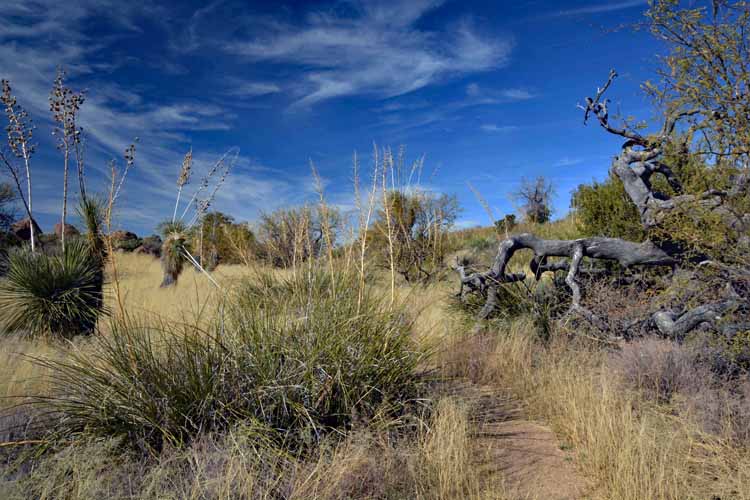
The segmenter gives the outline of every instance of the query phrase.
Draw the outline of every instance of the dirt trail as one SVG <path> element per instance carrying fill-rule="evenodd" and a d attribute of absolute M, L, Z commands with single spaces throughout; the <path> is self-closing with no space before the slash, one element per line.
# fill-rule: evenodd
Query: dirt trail
<path fill-rule="evenodd" d="M 517 402 L 493 388 L 467 384 L 456 388 L 456 394 L 469 405 L 471 418 L 475 425 L 474 443 L 477 466 L 482 468 L 488 481 L 488 485 L 497 484 L 510 498 L 548 500 L 575 500 L 587 498 L 588 484 L 575 466 L 572 452 L 562 450 L 556 436 L 549 428 L 524 419 Z"/>

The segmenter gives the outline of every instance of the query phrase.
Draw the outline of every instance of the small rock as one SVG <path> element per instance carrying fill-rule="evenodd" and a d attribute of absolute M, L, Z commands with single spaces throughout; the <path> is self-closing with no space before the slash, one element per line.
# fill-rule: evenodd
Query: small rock
<path fill-rule="evenodd" d="M 65 233 L 66 237 L 71 236 L 77 236 L 81 234 L 76 227 L 70 224 L 65 223 Z M 56 238 L 61 238 L 62 234 L 62 223 L 57 223 L 54 227 L 54 234 L 58 237 Z"/>
<path fill-rule="evenodd" d="M 30 228 L 31 226 L 30 219 L 27 217 L 23 219 L 14 223 L 11 227 L 11 232 L 18 238 L 24 241 L 29 241 L 31 238 L 31 232 Z M 43 232 L 35 220 L 33 223 L 35 235 L 39 235 Z"/>

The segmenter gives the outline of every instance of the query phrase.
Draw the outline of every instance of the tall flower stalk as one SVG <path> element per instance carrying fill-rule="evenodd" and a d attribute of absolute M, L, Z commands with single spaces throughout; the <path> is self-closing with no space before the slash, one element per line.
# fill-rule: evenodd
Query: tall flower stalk
<path fill-rule="evenodd" d="M 32 203 L 32 188 L 30 159 L 35 150 L 35 146 L 32 142 L 34 126 L 28 114 L 18 103 L 12 92 L 9 81 L 2 79 L 0 83 L 2 90 L 0 94 L 0 101 L 5 107 L 5 111 L 8 121 L 6 129 L 10 151 L 18 159 L 22 160 L 25 172 L 26 196 L 24 196 L 21 177 L 21 173 L 18 168 L 8 156 L 0 152 L 0 160 L 5 164 L 14 180 L 28 216 L 29 221 L 31 250 L 35 252 L 35 231 L 36 225 L 33 218 Z"/>
<path fill-rule="evenodd" d="M 172 220 L 173 224 L 175 222 L 181 196 L 184 186 L 188 184 L 190 179 L 192 167 L 192 147 L 185 156 L 182 165 L 179 177 L 177 182 L 178 190 Z"/>
<path fill-rule="evenodd" d="M 178 190 L 172 218 L 159 225 L 164 235 L 161 258 L 164 277 L 161 286 L 166 287 L 175 284 L 186 260 L 207 276 L 216 284 L 204 267 L 189 251 L 186 247 L 187 234 L 195 225 L 201 221 L 211 205 L 219 189 L 224 183 L 230 171 L 236 162 L 239 154 L 238 148 L 232 148 L 221 156 L 213 165 L 201 180 L 198 187 L 187 203 L 181 215 L 177 217 L 180 206 L 181 196 L 184 186 L 188 184 L 191 176 L 193 163 L 192 148 L 184 157 L 177 183 Z M 202 257 L 202 223 L 201 226 L 201 250 L 198 258 Z"/>
<path fill-rule="evenodd" d="M 76 156 L 78 169 L 78 175 L 82 201 L 85 197 L 85 189 L 83 179 L 83 172 L 82 149 L 80 143 L 81 132 L 77 124 L 77 115 L 85 99 L 83 92 L 76 93 L 65 85 L 65 72 L 60 69 L 57 73 L 49 99 L 50 107 L 56 126 L 52 133 L 58 138 L 58 149 L 62 151 L 64 160 L 63 167 L 63 200 L 61 222 L 61 245 L 64 252 L 65 248 L 66 225 L 68 194 L 69 161 L 72 150 Z"/>

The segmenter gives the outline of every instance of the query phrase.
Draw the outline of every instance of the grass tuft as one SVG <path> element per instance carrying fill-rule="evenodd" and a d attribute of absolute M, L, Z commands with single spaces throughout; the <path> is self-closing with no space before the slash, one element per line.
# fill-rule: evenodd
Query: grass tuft
<path fill-rule="evenodd" d="M 111 334 L 96 337 L 85 350 L 70 350 L 66 357 L 37 362 L 50 371 L 51 396 L 35 398 L 32 403 L 59 417 L 53 437 L 68 440 L 83 434 L 120 439 L 135 448 L 157 452 L 166 447 L 182 447 L 204 433 L 224 431 L 241 422 L 260 438 L 289 449 L 304 449 L 314 445 L 333 431 L 342 431 L 364 422 L 390 426 L 410 424 L 406 409 L 419 397 L 422 380 L 418 371 L 427 354 L 415 345 L 411 336 L 411 324 L 400 309 L 386 307 L 377 296 L 367 296 L 358 309 L 358 297 L 350 293 L 357 276 L 335 276 L 320 272 L 298 278 L 284 279 L 266 276 L 239 286 L 223 306 L 224 315 L 205 331 L 194 324 L 161 323 L 142 324 L 126 319 L 113 321 Z"/>

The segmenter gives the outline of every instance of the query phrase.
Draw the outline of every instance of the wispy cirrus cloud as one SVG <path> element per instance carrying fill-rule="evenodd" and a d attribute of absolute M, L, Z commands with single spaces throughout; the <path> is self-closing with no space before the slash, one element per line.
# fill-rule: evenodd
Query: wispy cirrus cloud
<path fill-rule="evenodd" d="M 232 79 L 229 83 L 230 87 L 224 92 L 228 95 L 238 97 L 251 97 L 264 96 L 281 92 L 282 88 L 278 85 L 270 82 L 248 81 L 242 81 L 238 79 Z"/>
<path fill-rule="evenodd" d="M 150 13 L 149 8 L 137 9 L 118 1 L 83 0 L 69 5 L 52 0 L 10 1 L 3 6 L 5 17 L 0 25 L 0 78 L 8 79 L 19 102 L 31 115 L 37 128 L 35 138 L 40 147 L 33 160 L 35 199 L 35 211 L 43 224 L 59 213 L 61 173 L 52 136 L 48 99 L 57 68 L 64 67 L 74 88 L 88 88 L 80 116 L 86 143 L 86 160 L 90 191 L 105 190 L 109 158 L 120 158 L 125 148 L 138 137 L 135 169 L 129 176 L 117 209 L 118 219 L 133 229 L 147 231 L 154 227 L 168 200 L 174 196 L 176 174 L 193 132 L 227 130 L 236 118 L 234 112 L 208 100 L 184 98 L 154 98 L 152 89 L 118 83 L 110 74 L 111 66 L 107 42 L 139 33 L 138 18 Z M 216 205 L 242 218 L 249 217 L 257 211 L 257 206 L 249 206 L 246 195 L 263 196 L 272 191 L 278 203 L 289 202 L 300 189 L 295 183 L 268 180 L 263 173 L 254 170 L 252 161 L 241 157 L 231 175 L 242 182 L 227 184 Z M 257 95 L 278 92 L 277 86 L 260 82 L 244 82 L 243 93 Z M 84 30 L 93 21 L 113 27 L 106 40 L 93 37 Z M 217 158 L 217 152 L 196 152 L 196 176 Z"/>
<path fill-rule="evenodd" d="M 488 89 L 481 87 L 476 83 L 472 82 L 466 86 L 465 92 L 470 101 L 485 104 L 497 104 L 512 101 L 522 101 L 532 99 L 536 97 L 529 89 L 523 88 Z"/>
<path fill-rule="evenodd" d="M 491 123 L 486 124 L 481 124 L 480 129 L 486 132 L 495 133 L 505 133 L 515 131 L 519 127 L 510 125 L 503 126 Z"/>
<path fill-rule="evenodd" d="M 399 0 L 379 3 L 352 2 L 353 9 L 346 14 L 318 11 L 309 13 L 303 23 L 296 25 L 266 19 L 257 26 L 252 36 L 230 40 L 223 44 L 224 50 L 252 61 L 293 65 L 303 69 L 303 79 L 296 89 L 298 97 L 292 106 L 306 107 L 331 98 L 364 94 L 386 97 L 398 96 L 450 78 L 501 67 L 508 63 L 513 47 L 512 38 L 491 38 L 480 35 L 470 21 L 466 19 L 438 31 L 420 29 L 415 24 L 424 16 L 441 5 L 442 1 L 420 0 Z"/>
<path fill-rule="evenodd" d="M 578 165 L 583 163 L 584 159 L 576 157 L 572 158 L 567 156 L 562 158 L 553 164 L 554 167 L 565 167 Z"/>
<path fill-rule="evenodd" d="M 627 1 L 601 2 L 597 4 L 562 10 L 552 13 L 551 16 L 558 16 L 556 17 L 594 14 L 612 12 L 637 7 L 641 7 L 647 4 L 647 0 L 625 0 Z"/>

